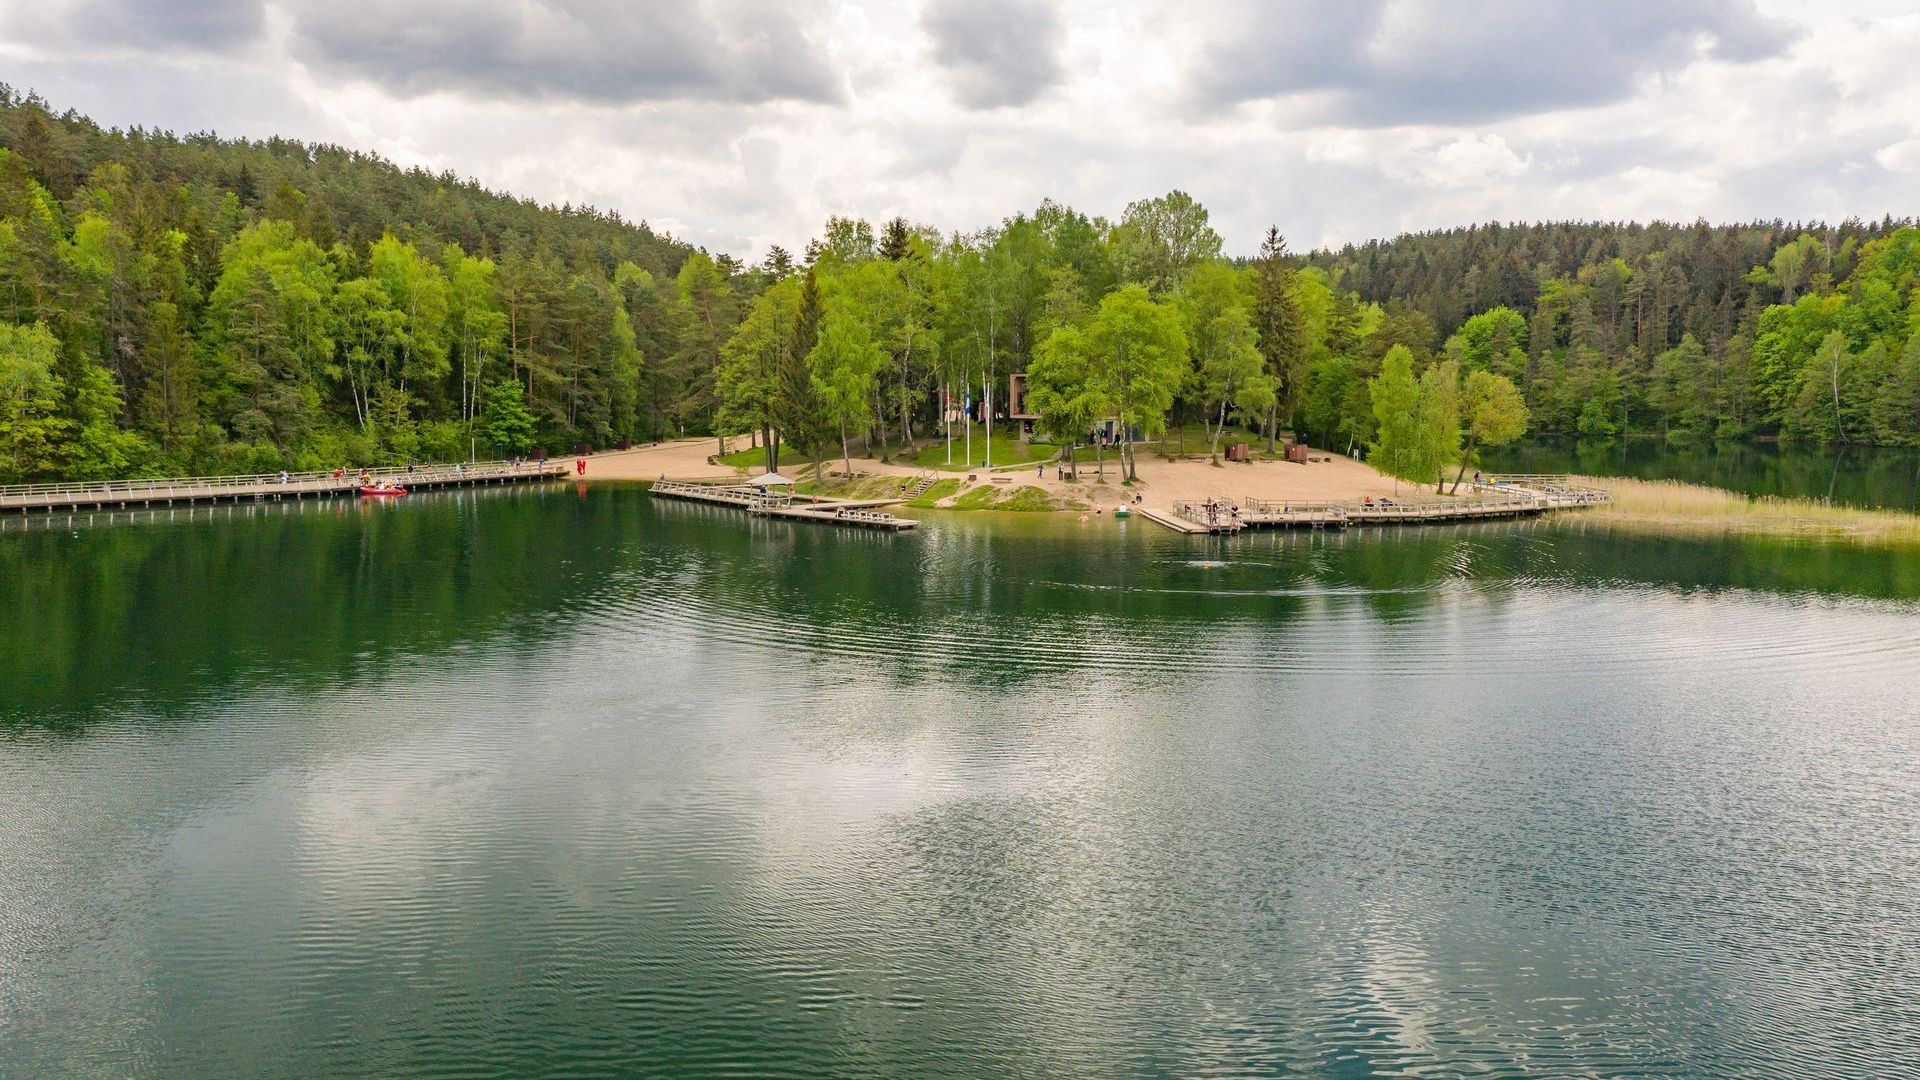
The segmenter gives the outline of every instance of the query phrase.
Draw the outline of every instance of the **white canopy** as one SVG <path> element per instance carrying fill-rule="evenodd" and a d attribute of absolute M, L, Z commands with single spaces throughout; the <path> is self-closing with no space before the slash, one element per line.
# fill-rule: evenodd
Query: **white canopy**
<path fill-rule="evenodd" d="M 795 481 L 776 472 L 753 477 L 748 481 L 749 485 L 762 488 L 781 486 L 793 486 Z"/>

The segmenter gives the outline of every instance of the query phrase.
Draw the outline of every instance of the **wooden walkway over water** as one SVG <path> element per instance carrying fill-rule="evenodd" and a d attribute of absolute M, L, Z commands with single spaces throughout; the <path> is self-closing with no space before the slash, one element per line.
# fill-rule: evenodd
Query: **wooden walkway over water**
<path fill-rule="evenodd" d="M 562 478 L 570 472 L 569 466 L 561 463 L 486 462 L 473 464 L 417 467 L 411 473 L 403 468 L 343 471 L 337 478 L 331 471 L 240 476 L 148 479 L 82 484 L 41 484 L 0 486 L 0 513 L 50 513 L 71 511 L 159 507 L 173 505 L 358 496 L 363 475 L 373 481 L 390 481 L 411 491 L 453 487 L 534 482 Z"/>
<path fill-rule="evenodd" d="M 815 522 L 896 532 L 916 528 L 920 522 L 879 511 L 875 508 L 896 503 L 899 499 L 847 500 L 772 492 L 746 485 L 699 483 L 659 479 L 650 488 L 652 495 L 713 504 L 737 506 L 756 516 Z"/>
<path fill-rule="evenodd" d="M 1586 507 L 1612 502 L 1610 491 L 1580 485 L 1565 476 L 1531 474 L 1524 476 L 1504 476 L 1478 483 L 1464 496 L 1318 502 L 1248 499 L 1236 503 L 1225 500 L 1175 503 L 1169 511 L 1143 507 L 1136 509 L 1143 516 L 1177 532 L 1189 534 L 1230 534 L 1253 528 L 1341 528 L 1370 525 L 1417 524 L 1531 517 L 1553 510 Z"/>

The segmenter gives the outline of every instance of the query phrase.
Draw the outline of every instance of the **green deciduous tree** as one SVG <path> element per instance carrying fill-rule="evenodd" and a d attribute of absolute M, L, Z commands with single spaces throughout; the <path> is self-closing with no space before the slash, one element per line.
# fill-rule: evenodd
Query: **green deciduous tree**
<path fill-rule="evenodd" d="M 471 425 L 477 413 L 481 388 L 503 348 L 507 325 L 506 314 L 499 308 L 495 264 L 489 259 L 470 257 L 457 245 L 449 245 L 443 255 L 447 285 L 447 334 L 457 363 L 461 422 Z"/>
<path fill-rule="evenodd" d="M 801 282 L 788 278 L 771 286 L 750 304 L 747 316 L 734 330 L 723 347 L 717 386 L 721 404 L 718 425 L 723 434 L 757 431 L 766 453 L 765 468 L 770 473 L 778 467 L 778 441 L 775 433 L 782 415 L 782 396 L 786 391 L 785 376 L 797 348 L 803 299 Z"/>
<path fill-rule="evenodd" d="M 1477 368 L 1466 373 L 1459 397 L 1459 411 L 1466 444 L 1459 457 L 1460 465 L 1453 484 L 1455 494 L 1467 468 L 1472 463 L 1479 447 L 1505 445 L 1522 436 L 1527 430 L 1528 414 L 1522 394 L 1506 376 Z"/>
<path fill-rule="evenodd" d="M 888 358 L 885 348 L 873 338 L 869 318 L 857 297 L 843 293 L 826 297 L 816 342 L 808 355 L 812 384 L 826 422 L 839 433 L 845 466 L 851 474 L 849 439 L 866 435 L 871 429 L 876 415 L 873 407 L 879 384 L 879 375 Z"/>
<path fill-rule="evenodd" d="M 1123 280 L 1144 286 L 1154 297 L 1171 291 L 1191 267 L 1219 257 L 1222 245 L 1221 237 L 1210 225 L 1207 209 L 1186 193 L 1176 189 L 1163 196 L 1131 202 L 1112 236 L 1113 260 Z"/>
<path fill-rule="evenodd" d="M 1115 407 L 1106 381 L 1095 374 L 1096 358 L 1081 328 L 1071 325 L 1058 327 L 1037 347 L 1028 371 L 1029 406 L 1040 416 L 1039 425 L 1044 432 L 1066 443 L 1067 468 L 1071 471 L 1075 465 L 1075 450 L 1080 439 L 1099 421 L 1114 414 Z"/>
<path fill-rule="evenodd" d="M 1529 329 L 1525 317 L 1511 308 L 1499 306 L 1469 317 L 1448 339 L 1445 346 L 1446 355 L 1457 361 L 1464 372 L 1491 371 L 1513 380 L 1524 376 Z"/>
<path fill-rule="evenodd" d="M 51 474 L 57 467 L 61 424 L 56 414 L 60 384 L 54 372 L 59 344 L 43 324 L 35 323 L 23 326 L 0 322 L 0 478 L 15 481 Z"/>
<path fill-rule="evenodd" d="M 516 380 L 509 378 L 495 381 L 487 386 L 482 393 L 480 424 L 481 437 L 488 441 L 498 456 L 522 456 L 534 448 L 536 435 L 535 417 L 525 402 L 522 388 Z"/>
<path fill-rule="evenodd" d="M 1402 479 L 1423 480 L 1426 457 L 1420 442 L 1421 433 L 1419 411 L 1421 388 L 1413 369 L 1412 352 L 1402 345 L 1395 345 L 1383 358 L 1380 374 L 1369 382 L 1369 392 L 1378 432 L 1369 449 L 1368 460 L 1379 470 Z"/>
<path fill-rule="evenodd" d="M 1444 466 L 1461 458 L 1461 430 L 1462 414 L 1459 366 L 1451 360 L 1431 364 L 1420 376 L 1420 390 L 1416 414 L 1419 457 L 1415 478 L 1423 482 L 1431 476 L 1438 494 L 1444 489 Z"/>
<path fill-rule="evenodd" d="M 1219 441 L 1231 412 L 1259 421 L 1266 418 L 1275 401 L 1276 380 L 1258 346 L 1258 335 L 1249 309 L 1252 301 L 1243 275 L 1226 264 L 1217 261 L 1194 268 L 1177 295 L 1193 363 L 1198 394 L 1207 411 L 1203 415 L 1208 431 L 1210 459 L 1217 465 Z"/>
<path fill-rule="evenodd" d="M 1126 480 L 1137 480 L 1137 464 L 1134 453 L 1134 436 L 1153 437 L 1165 432 L 1168 412 L 1190 369 L 1186 337 L 1179 314 L 1172 306 L 1155 301 L 1143 286 L 1125 286 L 1107 295 L 1076 342 L 1086 351 L 1089 371 L 1120 422 L 1122 470 Z"/>

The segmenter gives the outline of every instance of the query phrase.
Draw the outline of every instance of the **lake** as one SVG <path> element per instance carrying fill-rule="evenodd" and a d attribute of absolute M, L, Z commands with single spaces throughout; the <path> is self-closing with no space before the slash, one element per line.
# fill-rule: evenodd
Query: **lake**
<path fill-rule="evenodd" d="M 889 536 L 745 519 L 734 510 L 655 502 L 634 487 L 563 487 L 416 495 L 394 505 L 286 504 L 6 522 L 0 533 L 0 1073 L 8 1076 L 1372 1076 L 1865 1078 L 1912 1074 L 1920 1012 L 1920 558 L 1842 548 L 1615 535 L 1571 519 L 1391 531 L 1184 539 L 1143 522 L 931 512 L 919 533 Z"/>
<path fill-rule="evenodd" d="M 1920 510 L 1920 450 L 1877 447 L 1843 447 L 1761 441 L 1665 440 L 1643 436 L 1601 440 L 1540 437 L 1480 452 L 1485 468 L 1492 472 L 1563 473 L 1680 481 L 1732 489 L 1749 495 L 1815 499 L 1860 508 Z"/>

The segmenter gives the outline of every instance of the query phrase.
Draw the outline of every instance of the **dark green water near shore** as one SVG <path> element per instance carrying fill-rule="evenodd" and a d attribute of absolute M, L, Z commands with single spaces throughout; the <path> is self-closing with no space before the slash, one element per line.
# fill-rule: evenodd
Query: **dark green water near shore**
<path fill-rule="evenodd" d="M 1750 495 L 1813 499 L 1859 508 L 1920 511 L 1920 450 L 1877 447 L 1847 447 L 1739 441 L 1669 441 L 1657 438 L 1633 437 L 1607 440 L 1536 438 L 1481 453 L 1487 470 L 1527 473 L 1575 473 L 1657 480 L 1674 480 L 1730 489 Z"/>
<path fill-rule="evenodd" d="M 340 503 L 6 523 L 0 545 L 0 1076 L 1313 1076 L 1877 1077 L 1912 1074 L 1920 1014 L 1920 558 L 1851 548 L 1614 536 L 1574 520 L 1368 533 L 1182 539 L 1143 523 L 953 514 L 899 538 L 748 520 L 729 510 L 656 503 L 635 489 L 561 487 L 412 497 L 391 507 Z"/>

